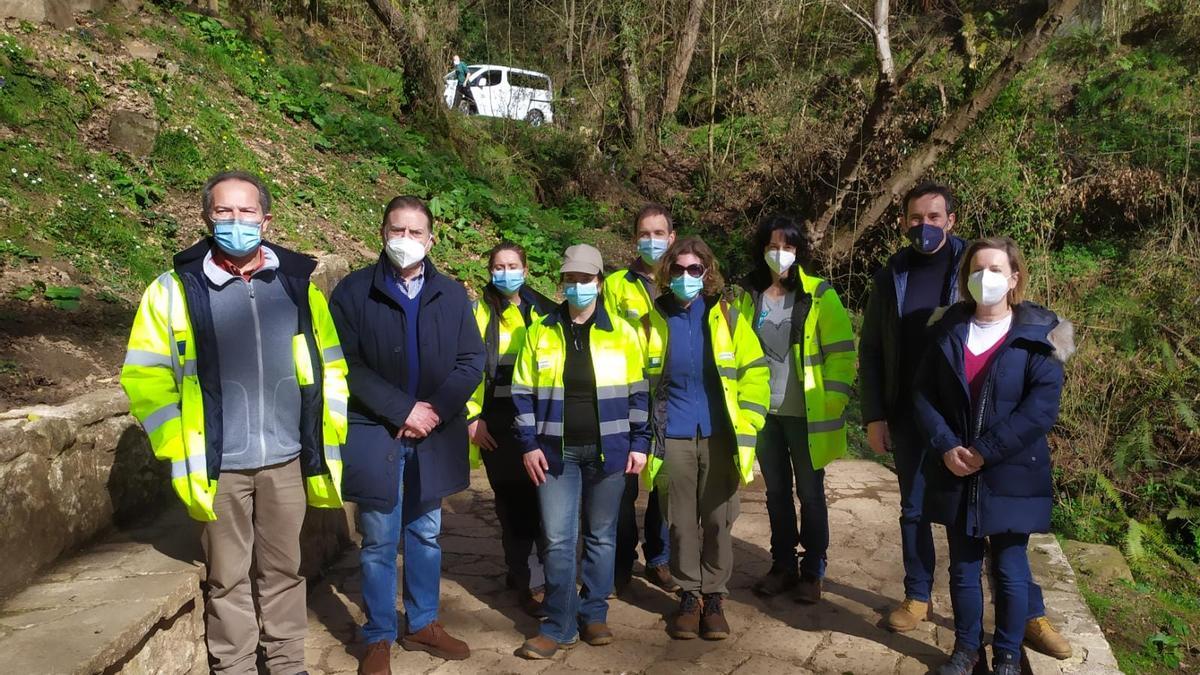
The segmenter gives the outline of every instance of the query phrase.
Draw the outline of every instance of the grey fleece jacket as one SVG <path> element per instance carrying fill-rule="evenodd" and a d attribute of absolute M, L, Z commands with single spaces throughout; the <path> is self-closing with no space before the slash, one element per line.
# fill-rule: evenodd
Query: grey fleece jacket
<path fill-rule="evenodd" d="M 297 307 L 277 278 L 279 263 L 274 252 L 263 246 L 264 264 L 248 282 L 227 272 L 214 262 L 210 252 L 203 262 L 216 334 L 222 397 L 223 448 L 222 471 L 250 470 L 284 463 L 296 458 L 300 452 L 301 397 L 292 350 L 292 342 L 299 329 Z"/>

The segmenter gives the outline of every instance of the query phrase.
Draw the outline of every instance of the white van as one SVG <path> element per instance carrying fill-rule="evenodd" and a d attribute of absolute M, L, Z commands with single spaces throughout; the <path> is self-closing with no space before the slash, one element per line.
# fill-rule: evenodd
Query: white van
<path fill-rule="evenodd" d="M 547 75 L 537 72 L 497 65 L 469 65 L 467 83 L 477 105 L 474 109 L 466 99 L 459 102 L 459 110 L 465 113 L 528 121 L 533 127 L 553 122 L 552 102 L 553 98 L 551 80 Z M 456 76 L 452 71 L 445 76 L 444 98 L 448 107 L 453 107 L 456 89 Z"/>

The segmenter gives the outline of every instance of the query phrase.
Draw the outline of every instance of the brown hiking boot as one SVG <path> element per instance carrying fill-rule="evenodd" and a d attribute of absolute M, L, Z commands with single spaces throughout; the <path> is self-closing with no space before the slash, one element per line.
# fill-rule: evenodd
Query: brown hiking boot
<path fill-rule="evenodd" d="M 449 660 L 464 660 L 470 656 L 470 650 L 467 643 L 450 636 L 437 620 L 415 633 L 406 633 L 401 640 L 401 646 L 408 651 L 424 651 L 437 657 Z"/>
<path fill-rule="evenodd" d="M 564 649 L 574 645 L 574 640 L 570 643 L 559 643 L 553 639 L 543 634 L 538 635 L 525 641 L 517 651 L 517 655 L 527 659 L 534 660 L 548 659 L 553 657 L 560 648 Z"/>
<path fill-rule="evenodd" d="M 887 616 L 887 625 L 893 632 L 906 632 L 914 629 L 923 621 L 927 619 L 930 606 L 930 603 L 907 598 Z"/>
<path fill-rule="evenodd" d="M 665 565 L 647 566 L 644 571 L 644 576 L 649 582 L 665 591 L 672 593 L 678 592 L 680 588 L 679 584 L 675 581 L 669 570 L 669 565 Z"/>
<path fill-rule="evenodd" d="M 580 630 L 580 638 L 586 643 L 592 646 L 604 646 L 612 643 L 614 638 L 613 634 L 606 623 L 600 622 L 587 624 Z"/>
<path fill-rule="evenodd" d="M 1028 621 L 1025 628 L 1024 643 L 1034 650 L 1061 660 L 1070 658 L 1072 654 L 1072 646 L 1054 627 L 1044 615 Z"/>
<path fill-rule="evenodd" d="M 674 639 L 694 639 L 699 637 L 701 613 L 700 598 L 694 593 L 684 591 L 680 597 L 680 606 L 668 623 L 668 634 Z"/>
<path fill-rule="evenodd" d="M 793 589 L 799 582 L 799 575 L 794 566 L 781 566 L 773 565 L 766 575 L 754 584 L 751 589 L 754 594 L 760 597 L 771 597 Z"/>
<path fill-rule="evenodd" d="M 543 618 L 546 616 L 543 604 L 545 596 L 544 586 L 536 588 L 519 591 L 519 602 L 523 611 L 534 618 Z"/>
<path fill-rule="evenodd" d="M 796 586 L 792 596 L 794 601 L 803 604 L 816 604 L 821 600 L 822 586 L 822 582 L 821 578 L 813 576 L 803 575 Z"/>
<path fill-rule="evenodd" d="M 730 634 L 730 627 L 723 613 L 722 603 L 723 599 L 722 595 L 717 593 L 703 595 L 703 606 L 701 620 L 700 636 L 706 640 L 723 640 L 728 638 Z"/>
<path fill-rule="evenodd" d="M 390 650 L 391 642 L 387 640 L 370 643 L 359 662 L 358 675 L 391 675 L 390 664 Z"/>

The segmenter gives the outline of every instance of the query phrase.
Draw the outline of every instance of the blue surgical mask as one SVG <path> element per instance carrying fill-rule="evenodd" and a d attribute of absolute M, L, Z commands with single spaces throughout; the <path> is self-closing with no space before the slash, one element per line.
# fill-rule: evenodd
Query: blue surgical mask
<path fill-rule="evenodd" d="M 684 274 L 671 278 L 670 287 L 676 297 L 682 301 L 690 301 L 699 295 L 704 285 L 704 281 L 703 277 L 694 277 L 685 273 Z"/>
<path fill-rule="evenodd" d="M 227 254 L 236 257 L 243 257 L 255 251 L 261 244 L 261 224 L 231 219 L 229 220 L 213 221 L 213 236 L 219 248 Z"/>
<path fill-rule="evenodd" d="M 595 281 L 587 283 L 579 283 L 567 284 L 564 289 L 564 294 L 569 304 L 578 309 L 585 308 L 591 305 L 596 299 L 598 295 L 598 284 Z"/>
<path fill-rule="evenodd" d="M 648 264 L 652 264 L 658 261 L 668 248 L 668 242 L 664 239 L 658 239 L 650 237 L 638 239 L 637 246 L 640 255 L 644 262 Z"/>
<path fill-rule="evenodd" d="M 493 286 L 506 295 L 513 295 L 522 287 L 525 281 L 525 274 L 524 270 L 518 269 L 505 269 L 492 272 L 492 282 Z"/>
<path fill-rule="evenodd" d="M 915 250 L 923 254 L 929 255 L 937 251 L 945 241 L 946 233 L 943 228 L 927 223 L 923 223 L 912 227 L 907 231 L 907 235 Z"/>

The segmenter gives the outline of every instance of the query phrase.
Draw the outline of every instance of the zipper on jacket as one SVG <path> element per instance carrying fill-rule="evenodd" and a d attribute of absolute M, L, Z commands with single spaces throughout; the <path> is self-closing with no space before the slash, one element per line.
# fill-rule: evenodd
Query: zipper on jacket
<path fill-rule="evenodd" d="M 255 332 L 255 337 L 257 364 L 259 406 L 258 404 L 259 421 L 260 463 L 265 463 L 266 457 L 265 434 L 265 380 L 262 341 L 261 323 L 253 287 L 253 279 L 244 282 L 247 286 Z"/>
<path fill-rule="evenodd" d="M 974 432 L 971 442 L 973 446 L 982 433 L 982 428 L 984 420 L 986 407 L 989 401 L 989 394 L 993 384 L 994 368 L 990 368 L 988 374 L 981 391 L 977 415 L 975 421 Z M 978 498 L 979 492 L 980 470 L 970 477 L 968 484 L 968 505 L 974 508 L 976 518 L 975 525 L 979 529 L 982 519 L 982 514 Z"/>

